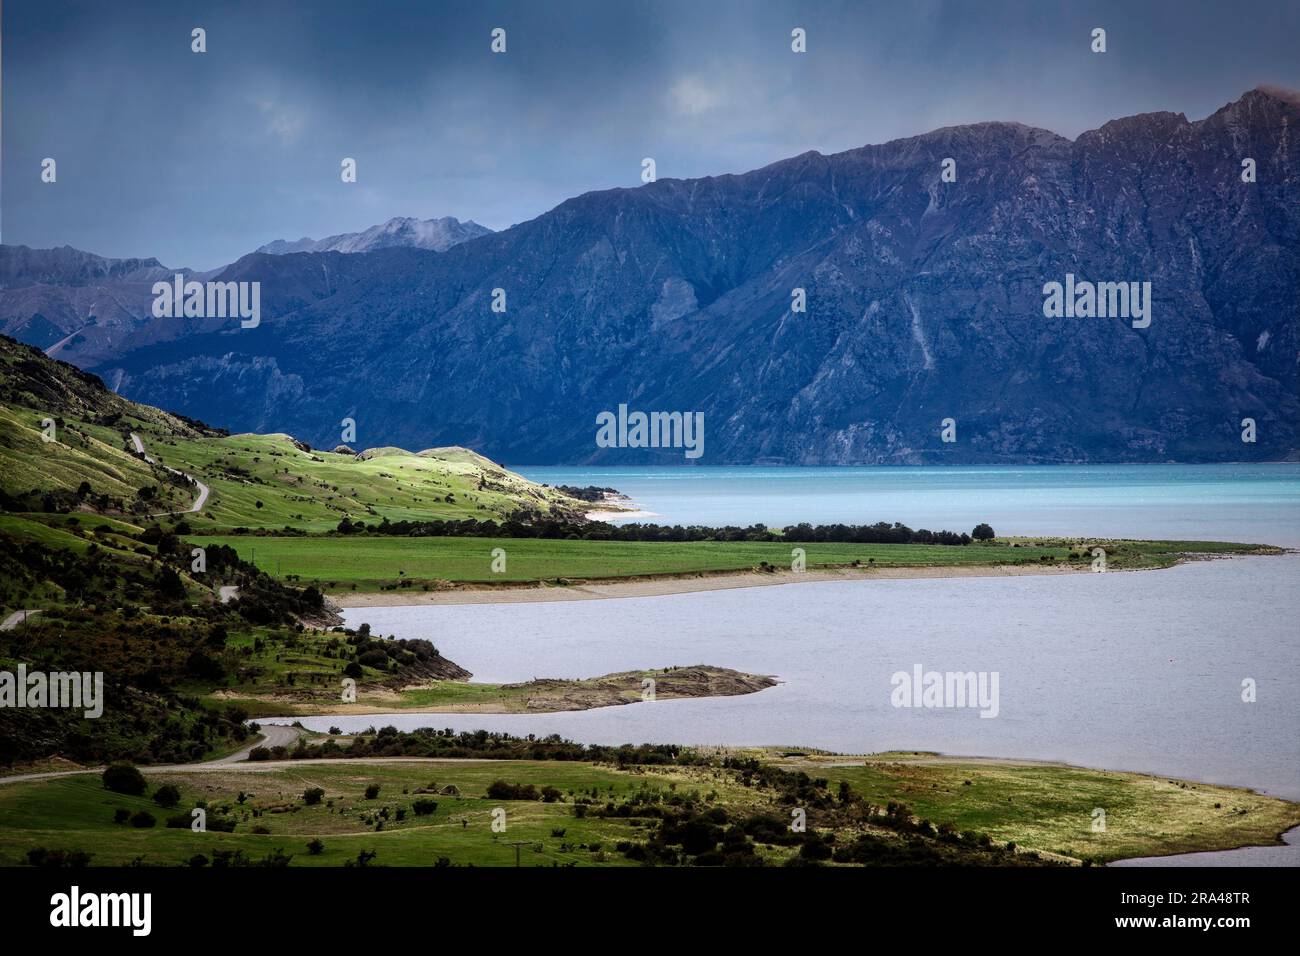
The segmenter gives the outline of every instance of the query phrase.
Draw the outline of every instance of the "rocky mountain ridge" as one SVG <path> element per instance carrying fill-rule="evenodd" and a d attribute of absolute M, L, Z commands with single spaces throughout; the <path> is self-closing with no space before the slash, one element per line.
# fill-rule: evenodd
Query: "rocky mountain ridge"
<path fill-rule="evenodd" d="M 705 415 L 704 464 L 815 464 L 1275 460 L 1296 457 L 1300 336 L 1300 151 L 1294 142 L 1300 103 L 1292 92 L 1260 87 L 1198 122 L 1172 112 L 1114 120 L 1073 140 L 1015 123 L 978 123 L 831 155 L 809 152 L 750 172 L 587 193 L 529 221 L 438 253 L 412 248 L 244 258 L 220 271 L 220 279 L 261 281 L 263 322 L 257 330 L 216 319 L 138 319 L 130 333 L 61 343 L 53 354 L 92 369 L 132 397 L 241 430 L 289 430 L 327 448 L 338 443 L 341 418 L 354 418 L 362 445 L 468 445 L 513 463 L 688 464 L 680 448 L 605 447 L 596 442 L 596 415 L 619 408 Z M 1069 276 L 1091 282 L 1151 283 L 1150 327 L 1137 328 L 1126 318 L 1045 318 L 1043 285 Z M 35 302 L 0 310 L 0 320 L 32 324 Z M 1244 419 L 1254 420 L 1256 442 L 1242 442 Z M 1245 159 L 1254 159 L 1255 182 L 1242 181 Z"/>

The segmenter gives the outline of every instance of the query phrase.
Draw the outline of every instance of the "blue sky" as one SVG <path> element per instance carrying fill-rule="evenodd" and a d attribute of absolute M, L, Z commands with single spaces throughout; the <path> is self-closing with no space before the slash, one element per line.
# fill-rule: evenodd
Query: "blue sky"
<path fill-rule="evenodd" d="M 1240 2 L 858 2 L 463 2 L 279 2 L 4 0 L 3 16 L 3 242 L 43 247 L 66 244 L 110 256 L 156 256 L 167 265 L 210 269 L 273 239 L 350 232 L 398 215 L 467 217 L 497 229 L 532 218 L 571 196 L 595 189 L 638 185 L 642 157 L 654 156 L 661 179 L 739 172 L 812 149 L 831 152 L 980 120 L 1015 120 L 1072 136 L 1118 116 L 1165 109 L 1201 118 L 1262 82 L 1300 89 L 1300 4 Z M 344 156 L 357 158 L 358 183 L 341 184 L 338 165 Z M 58 183 L 40 183 L 40 162 L 47 155 L 58 160 Z M 807 29 L 808 53 L 790 52 L 790 30 Z M 1093 27 L 1107 29 L 1108 53 L 1088 49 Z M 207 30 L 208 53 L 190 52 L 190 30 Z M 507 29 L 507 53 L 490 53 L 490 31 Z"/>

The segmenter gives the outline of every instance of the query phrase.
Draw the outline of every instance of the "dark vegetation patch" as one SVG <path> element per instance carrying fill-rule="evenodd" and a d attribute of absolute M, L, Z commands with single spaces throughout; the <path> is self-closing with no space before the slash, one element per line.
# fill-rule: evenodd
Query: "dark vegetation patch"
<path fill-rule="evenodd" d="M 345 517 L 336 528 L 337 534 L 425 537 L 490 537 L 617 541 L 688 542 L 698 541 L 824 543 L 967 545 L 973 540 L 971 534 L 946 531 L 914 530 L 900 523 L 881 522 L 870 525 L 814 525 L 802 523 L 775 531 L 764 525 L 712 527 L 632 523 L 618 526 L 596 521 L 577 521 L 540 518 L 533 520 L 509 519 L 503 522 L 476 519 L 417 521 L 384 519 L 368 524 Z M 992 529 L 981 523 L 980 536 L 992 537 Z"/>

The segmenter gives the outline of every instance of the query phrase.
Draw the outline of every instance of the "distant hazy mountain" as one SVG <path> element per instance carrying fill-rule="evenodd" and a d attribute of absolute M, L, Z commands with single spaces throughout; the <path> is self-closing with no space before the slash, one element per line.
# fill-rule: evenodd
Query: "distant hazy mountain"
<path fill-rule="evenodd" d="M 277 240 L 257 248 L 256 252 L 276 255 L 292 253 L 333 251 L 347 253 L 359 253 L 394 247 L 408 247 L 441 252 L 468 240 L 489 234 L 493 231 L 472 221 L 462 222 L 453 217 L 423 220 L 406 217 L 398 217 L 360 232 L 341 234 L 317 240 L 303 238 L 295 241 Z"/>
<path fill-rule="evenodd" d="M 0 246 L 0 332 L 58 354 L 62 341 L 83 331 L 95 338 L 110 338 L 117 341 L 127 338 L 150 312 L 152 283 L 175 275 L 154 259 L 110 259 L 68 247 L 40 250 L 19 246 Z M 78 362 L 102 354 L 90 348 L 79 351 Z"/>
<path fill-rule="evenodd" d="M 681 450 L 635 451 L 596 445 L 596 415 L 618 409 L 705 413 L 704 464 L 1260 460 L 1296 456 L 1300 341 L 1300 97 L 1259 88 L 1197 123 L 1170 112 L 1121 118 L 1071 140 L 1014 123 L 980 123 L 831 155 L 807 153 L 751 172 L 588 193 L 518 226 L 440 252 L 393 247 L 363 254 L 249 255 L 221 271 L 220 279 L 261 281 L 263 323 L 250 331 L 220 320 L 142 318 L 130 334 L 65 344 L 59 357 L 94 369 L 126 395 L 234 429 L 292 432 L 326 448 L 338 443 L 341 418 L 355 419 L 361 445 L 469 445 L 508 463 L 686 463 Z M 1153 306 L 1149 328 L 1121 318 L 1046 318 L 1043 289 L 1069 275 L 1094 282 L 1151 282 Z M 30 321 L 42 300 L 29 296 L 9 321 Z M 1254 419 L 1257 442 L 1240 441 L 1245 418 Z M 806 290 L 807 311 L 792 311 L 794 289 Z M 946 418 L 955 420 L 955 443 L 940 440 Z M 1256 182 L 1242 182 L 1244 159 L 1254 159 Z M 507 296 L 504 314 L 491 309 L 495 289 Z M 943 180 L 944 159 L 955 160 L 955 182 Z"/>
<path fill-rule="evenodd" d="M 194 328 L 156 323 L 151 316 L 153 282 L 180 274 L 199 279 L 212 278 L 228 267 L 197 274 L 188 268 L 169 269 L 154 259 L 112 259 L 67 247 L 41 250 L 20 246 L 0 246 L 0 332 L 48 350 L 51 356 L 88 367 L 119 353 L 123 347 L 190 334 Z M 255 252 L 276 255 L 298 252 L 334 251 L 357 254 L 383 248 L 406 247 L 440 251 L 493 231 L 471 221 L 462 222 L 452 217 L 426 220 L 400 217 L 357 233 L 346 233 L 322 239 L 275 240 Z M 293 294 L 292 283 L 277 290 L 291 294 L 277 306 L 283 310 L 305 300 Z M 220 328 L 224 323 L 208 323 L 208 329 Z"/>

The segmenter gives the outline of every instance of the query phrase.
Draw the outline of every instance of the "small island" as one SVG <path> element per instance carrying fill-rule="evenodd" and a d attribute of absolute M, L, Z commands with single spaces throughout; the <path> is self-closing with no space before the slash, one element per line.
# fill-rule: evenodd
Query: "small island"
<path fill-rule="evenodd" d="M 217 696 L 224 704 L 238 706 L 253 716 L 378 715 L 410 711 L 452 714 L 540 714 L 687 698 L 734 696 L 755 693 L 779 683 L 774 677 L 751 675 L 728 668 L 701 665 L 623 672 L 583 679 L 540 678 L 525 682 L 500 684 L 471 682 L 463 679 L 410 683 L 403 675 L 387 681 L 356 686 L 356 701 L 342 702 L 338 696 L 283 686 L 220 692 Z"/>

